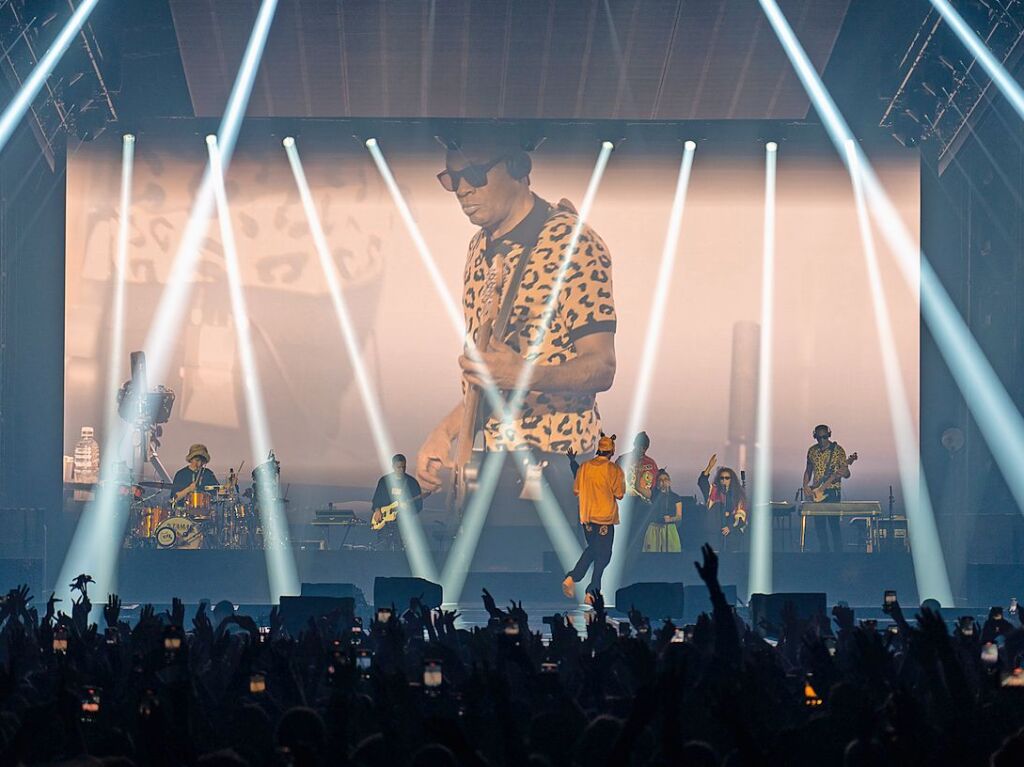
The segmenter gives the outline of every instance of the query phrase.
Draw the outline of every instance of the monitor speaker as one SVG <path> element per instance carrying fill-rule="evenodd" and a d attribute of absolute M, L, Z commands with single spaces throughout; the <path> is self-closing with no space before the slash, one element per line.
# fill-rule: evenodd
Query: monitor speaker
<path fill-rule="evenodd" d="M 394 607 L 400 613 L 408 609 L 411 598 L 418 598 L 427 609 L 435 609 L 440 607 L 443 601 L 443 593 L 440 585 L 421 578 L 411 577 L 376 577 L 374 581 L 374 607 Z"/>
<path fill-rule="evenodd" d="M 616 612 L 627 613 L 633 607 L 653 621 L 665 618 L 681 618 L 684 614 L 684 587 L 682 583 L 660 582 L 639 582 L 616 590 Z"/>

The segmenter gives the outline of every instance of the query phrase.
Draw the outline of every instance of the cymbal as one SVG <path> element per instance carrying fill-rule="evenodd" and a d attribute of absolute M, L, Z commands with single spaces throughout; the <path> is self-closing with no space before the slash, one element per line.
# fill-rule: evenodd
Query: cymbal
<path fill-rule="evenodd" d="M 143 487 L 165 490 L 166 489 L 170 489 L 174 483 L 155 480 L 144 480 L 134 483 Z"/>

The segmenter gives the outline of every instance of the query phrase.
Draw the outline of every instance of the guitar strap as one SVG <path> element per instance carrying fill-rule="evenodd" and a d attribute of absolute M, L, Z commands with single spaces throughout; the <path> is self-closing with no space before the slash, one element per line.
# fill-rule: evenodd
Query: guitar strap
<path fill-rule="evenodd" d="M 492 328 L 492 337 L 504 342 L 511 316 L 522 280 L 540 236 L 542 228 L 531 234 L 532 240 L 527 247 L 524 242 L 524 249 L 511 276 Z M 559 210 L 549 205 L 547 213 L 544 220 L 545 224 L 552 214 Z"/>

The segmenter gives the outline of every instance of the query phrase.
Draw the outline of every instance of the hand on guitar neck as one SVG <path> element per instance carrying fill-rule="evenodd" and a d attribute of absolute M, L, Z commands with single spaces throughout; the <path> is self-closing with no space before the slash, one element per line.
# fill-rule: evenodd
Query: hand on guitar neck
<path fill-rule="evenodd" d="M 815 485 L 805 488 L 804 495 L 806 502 L 819 503 L 824 502 L 826 497 L 827 491 L 838 486 L 843 476 L 842 471 L 834 468 L 831 472 Z M 859 457 L 857 453 L 852 453 L 847 458 L 845 466 L 848 467 L 857 461 Z"/>

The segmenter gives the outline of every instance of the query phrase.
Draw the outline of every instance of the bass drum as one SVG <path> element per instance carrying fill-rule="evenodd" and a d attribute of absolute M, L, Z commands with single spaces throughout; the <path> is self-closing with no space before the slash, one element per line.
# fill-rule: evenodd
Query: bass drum
<path fill-rule="evenodd" d="M 184 517 L 171 517 L 157 527 L 155 536 L 158 549 L 181 549 L 188 550 L 202 548 L 203 534 L 191 519 Z"/>

